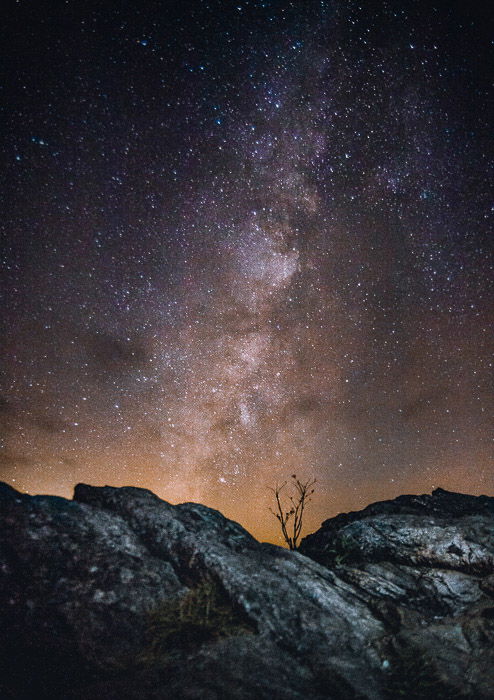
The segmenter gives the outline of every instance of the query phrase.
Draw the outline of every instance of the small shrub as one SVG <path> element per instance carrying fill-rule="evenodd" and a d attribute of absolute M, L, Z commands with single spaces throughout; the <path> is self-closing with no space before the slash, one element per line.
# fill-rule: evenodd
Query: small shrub
<path fill-rule="evenodd" d="M 294 550 L 298 549 L 299 539 L 302 531 L 304 511 L 307 504 L 309 502 L 314 491 L 313 487 L 317 479 L 309 479 L 303 482 L 298 479 L 296 473 L 291 476 L 292 495 L 288 495 L 288 500 L 283 503 L 281 492 L 287 484 L 285 481 L 282 485 L 270 489 L 275 496 L 276 510 L 270 508 L 270 512 L 275 516 L 279 523 L 284 540 L 290 550 Z"/>
<path fill-rule="evenodd" d="M 150 664 L 165 660 L 176 652 L 183 652 L 224 637 L 254 632 L 253 626 L 243 613 L 233 607 L 225 592 L 214 582 L 206 580 L 191 588 L 185 595 L 168 600 L 150 613 L 146 645 L 139 659 L 141 663 Z"/>

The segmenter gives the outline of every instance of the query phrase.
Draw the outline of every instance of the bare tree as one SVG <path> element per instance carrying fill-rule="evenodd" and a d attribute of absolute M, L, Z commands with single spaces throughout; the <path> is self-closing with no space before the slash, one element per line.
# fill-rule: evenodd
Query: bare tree
<path fill-rule="evenodd" d="M 285 506 L 282 499 L 281 492 L 286 487 L 288 482 L 286 481 L 281 485 L 270 489 L 274 494 L 276 502 L 276 510 L 270 509 L 279 522 L 284 539 L 290 550 L 296 550 L 302 529 L 304 512 L 306 504 L 311 500 L 311 496 L 314 492 L 314 485 L 317 479 L 309 479 L 304 482 L 300 481 L 295 474 L 293 474 L 291 484 L 293 488 L 293 494 L 288 496 L 289 505 Z"/>

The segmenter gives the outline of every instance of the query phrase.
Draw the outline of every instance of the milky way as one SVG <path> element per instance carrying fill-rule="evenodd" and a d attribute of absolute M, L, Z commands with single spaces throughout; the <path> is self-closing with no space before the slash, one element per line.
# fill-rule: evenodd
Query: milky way
<path fill-rule="evenodd" d="M 492 398 L 492 48 L 489 16 L 479 8 L 452 4 L 438 9 L 425 2 L 381 3 L 197 2 L 117 4 L 114 9 L 66 2 L 39 8 L 12 2 L 6 17 L 2 110 L 4 126 L 1 151 L 6 179 L 2 224 L 4 230 L 3 265 L 4 366 L 0 398 L 4 440 L 0 476 L 22 490 L 70 495 L 76 482 L 144 485 L 171 502 L 196 500 L 220 509 L 259 536 L 277 540 L 276 524 L 268 509 L 271 486 L 293 473 L 318 479 L 307 527 L 315 528 L 323 517 L 405 492 L 422 492 L 438 486 L 477 493 L 493 493 Z"/>

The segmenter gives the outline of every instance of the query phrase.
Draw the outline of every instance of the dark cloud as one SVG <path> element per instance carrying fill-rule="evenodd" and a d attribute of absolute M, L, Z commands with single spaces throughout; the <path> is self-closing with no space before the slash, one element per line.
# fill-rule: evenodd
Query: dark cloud
<path fill-rule="evenodd" d="M 62 457 L 60 461 L 62 462 L 62 464 L 70 468 L 74 468 L 75 467 L 80 466 L 81 462 L 77 459 L 68 457 Z"/>
<path fill-rule="evenodd" d="M 0 396 L 0 415 L 3 414 L 7 414 L 11 412 L 13 407 L 11 401 L 10 401 L 5 397 L 1 395 Z"/>
<path fill-rule="evenodd" d="M 49 435 L 55 435 L 67 431 L 73 424 L 69 421 L 53 414 L 52 412 L 46 411 L 41 411 L 28 405 L 24 408 L 19 402 L 15 403 L 0 396 L 0 422 L 6 432 L 11 432 L 17 430 L 20 425 L 28 425 L 32 426 L 38 430 Z M 37 393 L 37 398 L 39 402 L 42 397 L 42 393 Z"/>
<path fill-rule="evenodd" d="M 68 421 L 56 416 L 50 415 L 46 413 L 37 412 L 31 416 L 31 422 L 37 429 L 49 435 L 56 435 L 64 432 L 71 428 L 73 424 Z"/>
<path fill-rule="evenodd" d="M 90 360 L 97 371 L 111 375 L 123 375 L 131 373 L 146 366 L 150 356 L 145 346 L 145 340 L 140 338 L 136 339 L 129 337 L 116 336 L 102 331 L 93 334 L 89 339 L 87 349 Z"/>
<path fill-rule="evenodd" d="M 3 396 L 0 396 L 0 429 L 6 434 L 15 429 L 19 413 L 18 409 L 14 402 L 9 400 Z"/>
<path fill-rule="evenodd" d="M 0 467 L 20 466 L 25 467 L 30 467 L 34 465 L 36 461 L 34 458 L 18 453 L 8 451 L 6 452 L 0 453 Z"/>

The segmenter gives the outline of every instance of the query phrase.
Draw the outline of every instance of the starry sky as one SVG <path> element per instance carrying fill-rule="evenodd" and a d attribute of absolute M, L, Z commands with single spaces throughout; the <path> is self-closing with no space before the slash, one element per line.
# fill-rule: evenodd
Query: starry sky
<path fill-rule="evenodd" d="M 146 486 L 173 503 L 194 500 L 219 509 L 261 538 L 279 542 L 268 489 L 291 474 L 318 479 L 305 530 L 315 530 L 323 518 L 385 498 L 442 488 L 494 495 L 492 425 L 493 217 L 493 24 L 481 2 L 227 0 L 99 2 L 7 0 L 2 17 L 2 74 L 0 83 L 2 183 L 2 369 L 0 389 L 2 440 L 0 478 L 23 491 L 71 496 L 75 483 Z"/>

